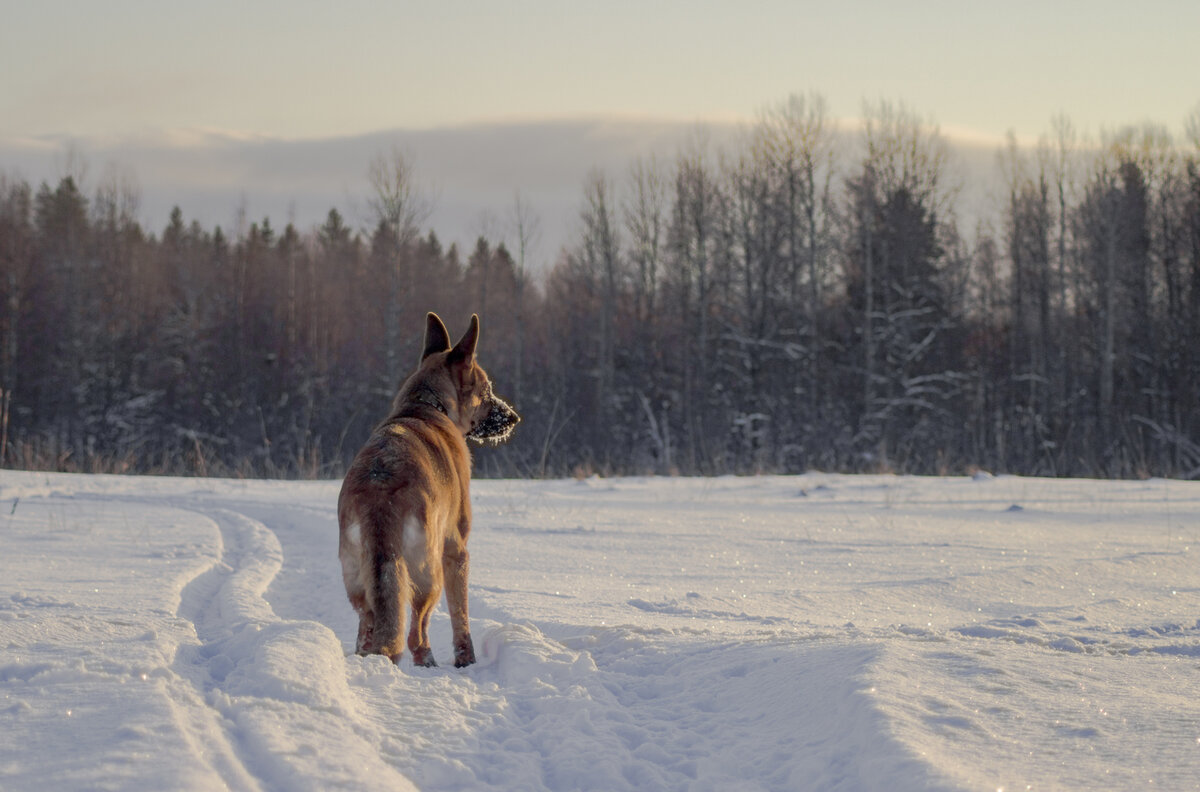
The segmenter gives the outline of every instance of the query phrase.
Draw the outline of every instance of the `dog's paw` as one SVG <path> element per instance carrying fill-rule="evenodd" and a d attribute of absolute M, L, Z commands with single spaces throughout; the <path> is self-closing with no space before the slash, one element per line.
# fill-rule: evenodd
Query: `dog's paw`
<path fill-rule="evenodd" d="M 455 643 L 455 667 L 460 668 L 468 666 L 475 663 L 476 659 L 472 641 L 468 635 L 462 640 Z"/>
<path fill-rule="evenodd" d="M 356 655 L 365 656 L 376 652 L 373 639 L 373 625 L 364 618 L 360 618 L 360 622 L 356 640 Z"/>
<path fill-rule="evenodd" d="M 437 667 L 437 663 L 430 648 L 419 648 L 412 651 L 412 657 L 414 666 L 419 667 Z"/>

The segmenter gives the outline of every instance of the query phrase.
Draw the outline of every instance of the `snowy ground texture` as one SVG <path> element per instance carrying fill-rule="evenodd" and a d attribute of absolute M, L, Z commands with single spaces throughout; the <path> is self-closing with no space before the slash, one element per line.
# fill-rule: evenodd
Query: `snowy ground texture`
<path fill-rule="evenodd" d="M 987 476 L 939 479 L 818 475 L 754 478 L 475 482 L 471 596 L 478 665 L 455 671 L 444 605 L 435 616 L 433 647 L 445 666 L 429 670 L 351 654 L 356 621 L 343 593 L 336 553 L 335 484 L 71 476 L 0 471 L 0 789 L 11 790 L 174 789 L 669 790 L 1200 789 L 1200 483 L 1059 481 Z"/>

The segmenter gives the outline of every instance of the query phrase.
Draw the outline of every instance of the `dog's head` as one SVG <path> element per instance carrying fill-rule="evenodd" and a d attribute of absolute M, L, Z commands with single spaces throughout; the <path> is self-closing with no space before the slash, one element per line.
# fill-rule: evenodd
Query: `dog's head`
<path fill-rule="evenodd" d="M 421 362 L 416 385 L 408 397 L 419 401 L 424 397 L 455 423 L 467 438 L 477 442 L 497 444 L 507 439 L 520 419 L 514 409 L 494 394 L 489 378 L 477 361 L 475 352 L 479 336 L 479 320 L 477 315 L 472 315 L 469 328 L 459 342 L 452 347 L 445 325 L 436 314 L 429 312 Z"/>

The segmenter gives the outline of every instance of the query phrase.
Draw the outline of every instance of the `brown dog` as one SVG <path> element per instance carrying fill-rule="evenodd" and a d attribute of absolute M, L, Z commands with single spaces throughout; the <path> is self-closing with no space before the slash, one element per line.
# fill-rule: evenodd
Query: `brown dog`
<path fill-rule="evenodd" d="M 360 619 L 356 647 L 358 654 L 383 654 L 398 662 L 407 608 L 411 598 L 412 622 L 407 641 L 415 665 L 436 666 L 427 636 L 430 616 L 444 586 L 453 632 L 455 666 L 460 667 L 476 662 L 468 622 L 467 586 L 469 566 L 466 546 L 471 524 L 469 493 L 471 459 L 465 440 L 498 443 L 508 438 L 519 418 L 509 405 L 494 396 L 490 381 L 474 357 L 479 333 L 479 318 L 473 314 L 468 331 L 452 349 L 444 323 L 429 312 L 421 363 L 394 397 L 391 413 L 376 429 L 356 457 L 345 478 L 339 497 L 339 552 L 347 594 Z"/>

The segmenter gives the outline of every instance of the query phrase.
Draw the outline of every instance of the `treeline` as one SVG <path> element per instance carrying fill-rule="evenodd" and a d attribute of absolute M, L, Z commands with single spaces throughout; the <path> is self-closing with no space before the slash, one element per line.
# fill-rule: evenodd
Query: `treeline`
<path fill-rule="evenodd" d="M 0 448 L 5 466 L 74 470 L 178 473 L 204 475 L 336 476 L 386 411 L 398 384 L 417 364 L 426 310 L 438 310 L 459 333 L 473 310 L 485 315 L 485 360 L 506 374 L 515 363 L 504 336 L 513 321 L 504 316 L 516 289 L 515 267 L 506 250 L 482 240 L 464 262 L 455 247 L 444 250 L 433 232 L 421 238 L 406 217 L 407 203 L 393 203 L 368 237 L 351 229 L 336 209 L 311 234 L 256 221 L 233 237 L 186 222 L 177 208 L 159 237 L 146 234 L 124 201 L 102 192 L 89 202 L 70 176 L 53 188 L 44 185 L 35 193 L 21 181 L 0 182 L 0 263 L 3 267 L 0 367 Z M 507 462 L 492 458 L 490 470 L 529 474 L 520 452 Z"/>
<path fill-rule="evenodd" d="M 0 178 L 0 465 L 203 474 L 336 476 L 383 413 L 399 381 L 417 362 L 424 312 L 435 309 L 458 334 L 472 311 L 482 318 L 481 360 L 524 419 L 510 445 L 476 454 L 483 475 L 558 475 L 581 472 L 718 474 L 816 469 L 960 472 L 976 467 L 1030 475 L 1200 476 L 1200 110 L 1179 142 L 1155 124 L 1124 129 L 1085 144 L 1060 117 L 1037 148 L 1008 147 L 998 156 L 997 211 L 964 230 L 949 146 L 934 127 L 887 102 L 872 106 L 853 142 L 835 128 L 819 95 L 795 97 L 765 112 L 734 145 L 715 151 L 700 134 L 668 159 L 639 159 L 622 174 L 593 173 L 583 187 L 579 230 L 548 272 L 535 277 L 526 256 L 536 220 L 519 200 L 505 239 L 480 238 L 468 253 L 424 231 L 408 163 L 398 155 L 371 166 L 376 224 L 368 233 L 351 229 L 336 210 L 310 232 L 253 222 L 229 235 L 188 223 L 178 209 L 158 236 L 140 228 L 131 196 L 110 186 L 86 197 L 70 177 L 53 187 Z"/>

